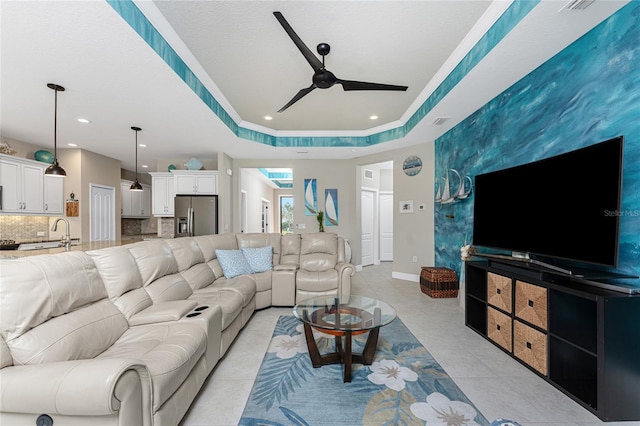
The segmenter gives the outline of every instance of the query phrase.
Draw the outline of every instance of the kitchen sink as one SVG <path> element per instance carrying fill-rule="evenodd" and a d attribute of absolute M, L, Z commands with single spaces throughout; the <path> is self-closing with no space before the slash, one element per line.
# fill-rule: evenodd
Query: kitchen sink
<path fill-rule="evenodd" d="M 18 250 L 34 250 L 43 249 L 56 248 L 60 246 L 60 241 L 56 241 L 54 242 L 48 242 L 28 243 L 24 243 L 20 244 Z"/>
<path fill-rule="evenodd" d="M 51 241 L 28 243 L 21 243 L 18 249 L 19 251 L 30 250 L 48 249 L 53 248 L 64 247 L 64 244 L 61 243 L 59 239 L 55 241 Z M 75 245 L 79 244 L 79 239 L 71 239 L 71 245 Z"/>

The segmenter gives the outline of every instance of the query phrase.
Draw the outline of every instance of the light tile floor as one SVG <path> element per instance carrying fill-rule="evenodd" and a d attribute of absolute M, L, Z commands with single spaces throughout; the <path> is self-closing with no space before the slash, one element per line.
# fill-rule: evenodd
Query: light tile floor
<path fill-rule="evenodd" d="M 432 299 L 420 292 L 418 283 L 391 278 L 391 263 L 385 262 L 378 266 L 365 267 L 353 277 L 352 293 L 381 299 L 394 306 L 403 322 L 435 358 L 488 420 L 499 418 L 514 420 L 525 426 L 583 426 L 601 424 L 599 419 L 464 325 L 464 314 L 457 299 Z M 204 385 L 181 424 L 183 426 L 237 426 L 271 336 L 276 322 L 280 315 L 291 315 L 291 308 L 268 308 L 255 313 Z M 610 426 L 640 426 L 640 422 L 605 423 Z"/>

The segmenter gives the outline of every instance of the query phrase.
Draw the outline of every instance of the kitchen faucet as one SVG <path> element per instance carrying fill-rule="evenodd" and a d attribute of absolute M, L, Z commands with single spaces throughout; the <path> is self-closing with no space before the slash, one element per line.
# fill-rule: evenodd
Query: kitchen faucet
<path fill-rule="evenodd" d="M 57 230 L 57 226 L 59 221 L 64 221 L 66 226 L 66 235 L 61 238 L 60 247 L 64 246 L 65 247 L 65 251 L 69 251 L 70 249 L 71 242 L 69 226 L 69 222 L 64 218 L 60 218 L 56 219 L 51 229 L 51 231 L 55 231 Z"/>

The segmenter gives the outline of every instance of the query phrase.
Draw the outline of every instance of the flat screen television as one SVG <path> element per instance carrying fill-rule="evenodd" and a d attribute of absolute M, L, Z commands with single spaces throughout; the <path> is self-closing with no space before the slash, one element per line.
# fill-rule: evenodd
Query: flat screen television
<path fill-rule="evenodd" d="M 473 231 L 473 245 L 521 253 L 615 267 L 618 261 L 619 229 L 623 159 L 623 135 L 615 138 L 566 153 L 519 166 L 475 176 Z"/>

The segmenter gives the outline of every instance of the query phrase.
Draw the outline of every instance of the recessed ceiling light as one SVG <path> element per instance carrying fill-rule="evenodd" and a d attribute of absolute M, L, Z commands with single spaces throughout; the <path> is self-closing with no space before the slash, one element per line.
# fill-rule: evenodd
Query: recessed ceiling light
<path fill-rule="evenodd" d="M 296 151 L 297 154 L 306 154 L 310 151 Z"/>
<path fill-rule="evenodd" d="M 144 148 L 148 147 L 146 146 L 148 145 L 140 143 L 138 146 Z"/>
<path fill-rule="evenodd" d="M 272 120 L 274 118 L 271 116 L 267 115 L 263 117 L 265 118 L 264 119 L 268 121 Z"/>
<path fill-rule="evenodd" d="M 377 120 L 378 118 L 378 116 L 376 115 L 371 115 L 369 118 L 372 120 Z"/>
<path fill-rule="evenodd" d="M 91 121 L 87 119 L 83 118 L 77 118 L 77 121 L 81 123 L 86 124 L 91 123 Z"/>
<path fill-rule="evenodd" d="M 141 165 L 142 168 L 148 168 L 148 165 L 142 164 L 144 165 Z"/>
<path fill-rule="evenodd" d="M 67 143 L 68 146 L 73 147 L 77 147 L 78 145 L 74 143 Z"/>

